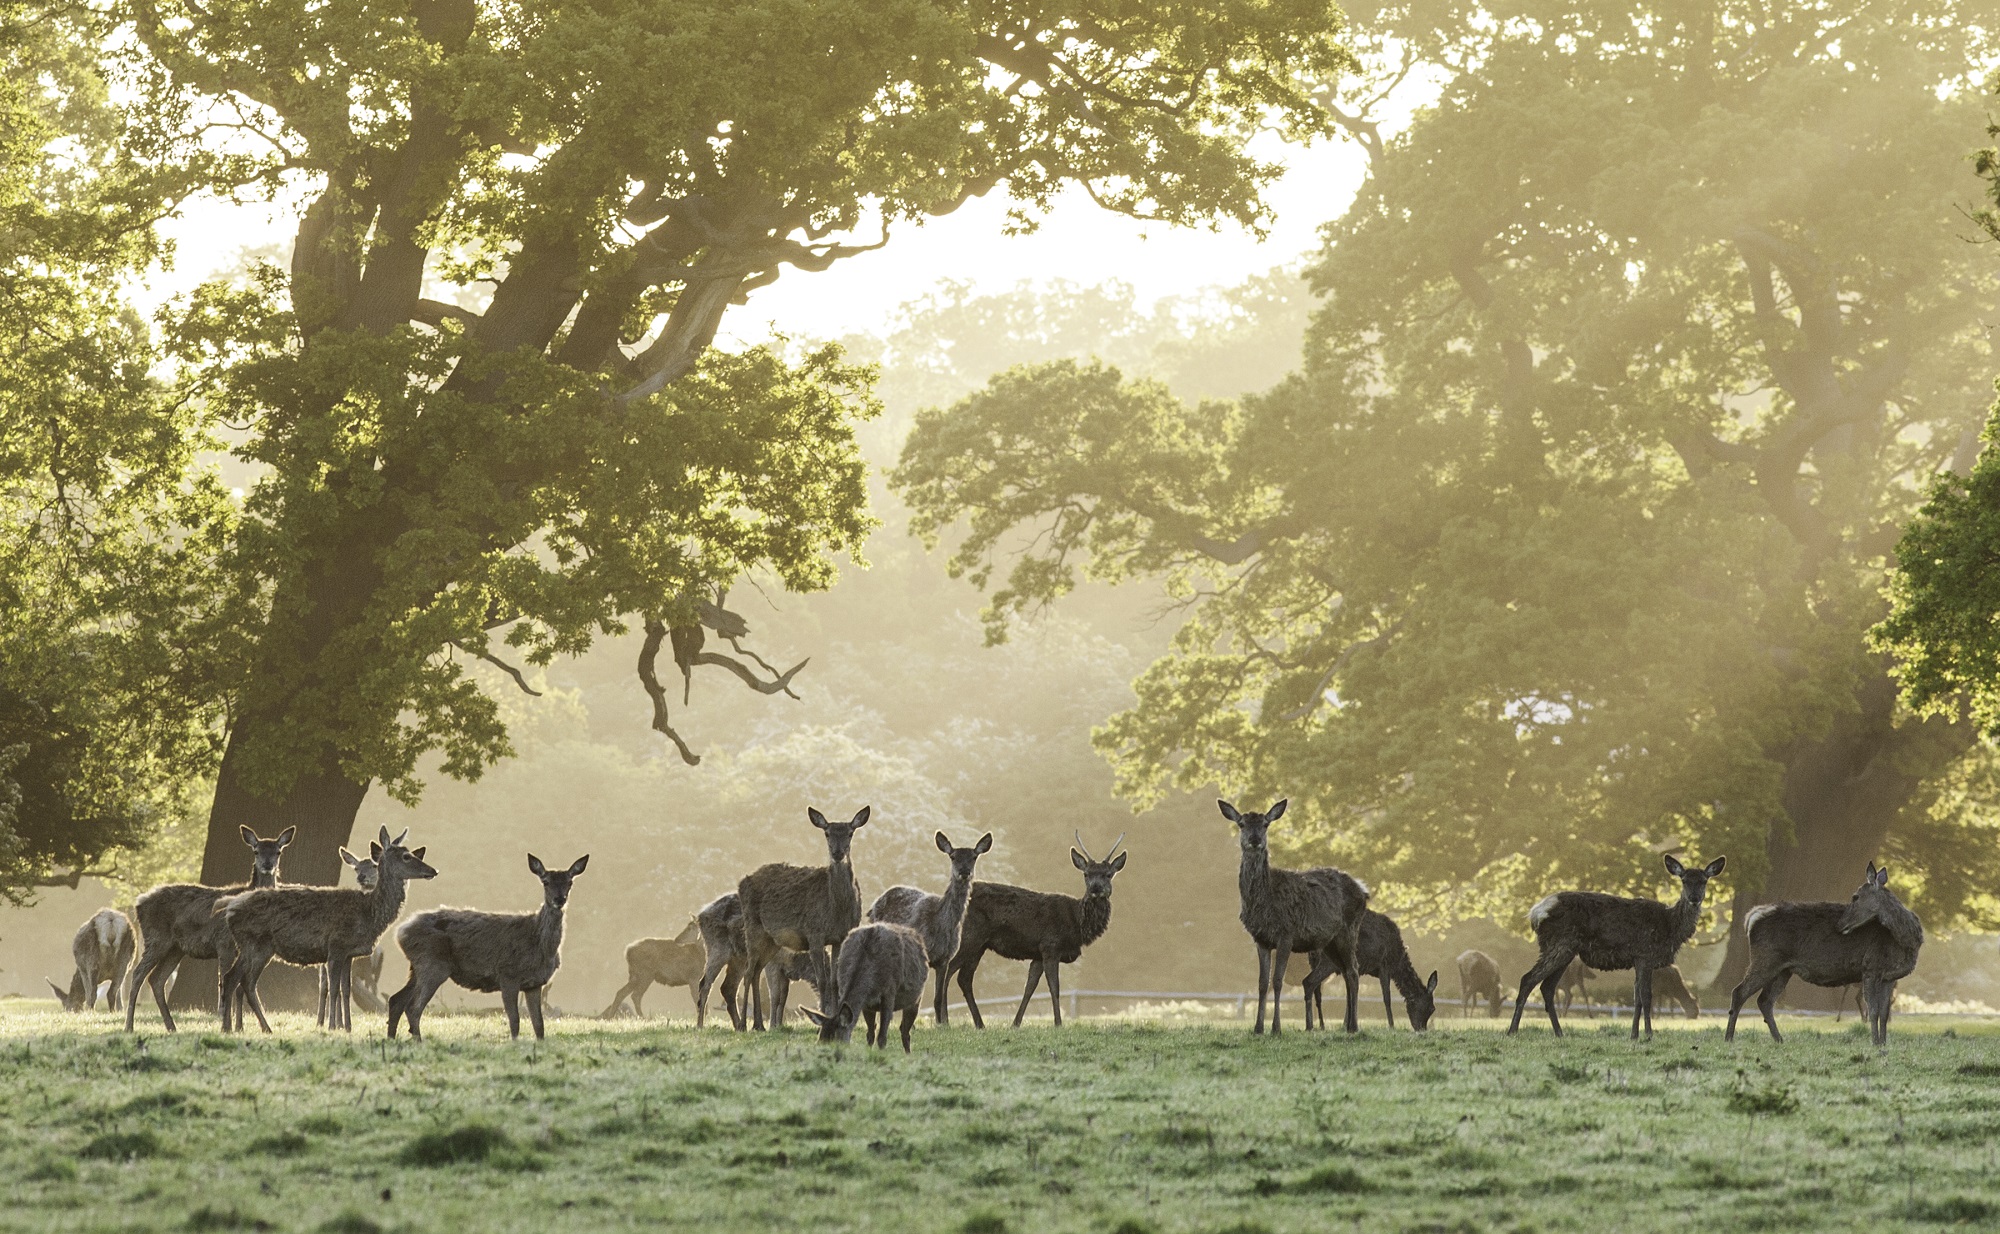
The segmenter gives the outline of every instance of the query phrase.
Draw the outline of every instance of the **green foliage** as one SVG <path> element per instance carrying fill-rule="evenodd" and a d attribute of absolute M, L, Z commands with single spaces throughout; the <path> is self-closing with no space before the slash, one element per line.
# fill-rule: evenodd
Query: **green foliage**
<path fill-rule="evenodd" d="M 1966 392 L 1988 383 L 2000 277 L 1960 233 L 1966 147 L 1982 122 L 1973 68 L 1995 55 L 1995 31 L 1949 0 L 1890 16 L 1864 4 L 1790 5 L 1775 26 L 1738 4 L 1711 12 L 1547 0 L 1494 19 L 1475 6 L 1363 7 L 1354 21 L 1383 89 L 1407 69 L 1440 83 L 1438 101 L 1387 140 L 1365 112 L 1368 81 L 1333 99 L 1373 157 L 1373 174 L 1310 276 L 1325 298 L 1297 376 L 1231 410 L 1185 406 L 1154 386 L 1074 364 L 1021 369 L 918 423 L 894 479 L 931 538 L 966 520 L 950 566 L 994 591 L 987 617 L 996 633 L 1090 578 L 1158 577 L 1190 610 L 1171 651 L 1137 682 L 1138 701 L 1098 735 L 1134 799 L 1208 785 L 1307 807 L 1291 843 L 1390 880 L 1392 898 L 1426 916 L 1517 915 L 1526 895 L 1553 885 L 1652 888 L 1663 847 L 1729 853 L 1731 878 L 1754 890 L 1770 874 L 1765 853 L 1830 822 L 1796 811 L 1866 767 L 1901 784 L 1839 824 L 1854 852 L 1888 850 L 1925 880 L 1919 897 L 1934 919 L 1984 913 L 1975 884 L 2000 876 L 1975 797 L 1946 791 L 1973 740 L 1965 726 L 1894 715 L 1883 663 L 1867 644 L 1896 531 L 1970 423 Z"/>

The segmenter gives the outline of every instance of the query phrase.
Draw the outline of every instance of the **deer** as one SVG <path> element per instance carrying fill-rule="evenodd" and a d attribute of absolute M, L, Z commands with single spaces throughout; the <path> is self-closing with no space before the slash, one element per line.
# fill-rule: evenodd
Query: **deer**
<path fill-rule="evenodd" d="M 891 923 L 870 923 L 851 930 L 840 954 L 837 994 L 831 1013 L 807 1009 L 805 1015 L 819 1028 L 821 1042 L 848 1042 L 857 1019 L 865 1019 L 868 1045 L 885 1049 L 889 1035 L 891 1012 L 901 1011 L 900 1036 L 905 1054 L 911 1053 L 911 1037 L 930 967 L 929 954 L 922 936 L 909 927 Z"/>
<path fill-rule="evenodd" d="M 528 854 L 528 868 L 542 882 L 543 902 L 537 913 L 511 914 L 452 908 L 434 909 L 414 915 L 397 930 L 396 940 L 411 966 L 408 981 L 389 1000 L 388 1036 L 395 1039 L 399 1022 L 406 1015 L 411 1039 L 422 1041 L 421 1016 L 439 987 L 449 980 L 469 990 L 501 994 L 512 1040 L 520 1038 L 520 999 L 524 993 L 536 1040 L 544 1039 L 543 993 L 559 966 L 565 907 L 575 879 L 587 869 L 588 853 L 563 870 L 550 870 L 534 854 Z"/>
<path fill-rule="evenodd" d="M 1284 815 L 1289 799 L 1279 801 L 1262 813 L 1241 813 L 1228 801 L 1217 801 L 1223 816 L 1237 826 L 1241 853 L 1239 873 L 1240 919 L 1257 946 L 1259 967 L 1258 1015 L 1253 1033 L 1265 1033 L 1265 998 L 1272 998 L 1270 1032 L 1280 1033 L 1279 1009 L 1285 968 L 1294 951 L 1316 953 L 1331 949 L 1334 965 L 1342 972 L 1346 991 L 1345 1030 L 1358 1032 L 1359 931 L 1369 896 L 1367 887 L 1343 872 L 1327 866 L 1298 872 L 1270 867 L 1267 838 L 1269 825 Z"/>
<path fill-rule="evenodd" d="M 1825 988 L 1860 984 L 1863 1016 L 1875 1046 L 1885 1046 L 1896 982 L 1913 971 L 1924 939 L 1921 921 L 1887 888 L 1889 870 L 1869 862 L 1863 883 L 1845 905 L 1834 902 L 1784 902 L 1756 906 L 1744 914 L 1744 928 L 1750 944 L 1749 970 L 1733 990 L 1725 1041 L 1732 1040 L 1741 1006 L 1753 993 L 1773 1040 L 1784 1041 L 1773 1016 L 1776 1001 L 1792 976 Z"/>
<path fill-rule="evenodd" d="M 126 1031 L 133 1032 L 138 990 L 143 981 L 150 984 L 167 1032 L 178 1031 L 167 1000 L 167 986 L 183 958 L 219 959 L 222 949 L 229 945 L 228 929 L 215 912 L 217 902 L 240 893 L 277 886 L 282 853 L 295 837 L 296 827 L 287 827 L 274 838 L 260 838 L 247 826 L 239 827 L 240 835 L 252 854 L 252 877 L 247 884 L 220 887 L 197 884 L 163 884 L 138 897 L 133 909 L 141 944 L 140 956 L 130 972 L 126 1001 Z"/>
<path fill-rule="evenodd" d="M 1470 1017 L 1479 998 L 1487 998 L 1490 1018 L 1497 1018 L 1501 1013 L 1501 991 L 1498 965 L 1489 955 L 1476 949 L 1467 949 L 1456 958 L 1461 990 L 1461 1017 Z"/>
<path fill-rule="evenodd" d="M 959 946 L 962 925 L 973 882 L 974 868 L 979 857 L 991 850 L 993 839 L 989 831 L 970 847 L 955 847 L 940 829 L 934 837 L 937 848 L 949 858 L 952 874 L 943 895 L 927 893 L 912 886 L 900 885 L 884 890 L 867 912 L 869 922 L 899 924 L 913 928 L 924 941 L 935 982 L 934 1023 L 940 1027 L 947 1023 L 948 967 Z"/>
<path fill-rule="evenodd" d="M 812 956 L 788 949 L 781 949 L 765 970 L 765 995 L 770 1008 L 770 1022 L 780 1026 L 784 1021 L 790 986 L 795 982 L 803 982 L 813 990 L 815 996 L 823 1005 L 826 1000 L 819 984 L 818 968 Z"/>
<path fill-rule="evenodd" d="M 730 891 L 705 905 L 697 912 L 695 920 L 704 950 L 704 969 L 694 995 L 697 1028 L 704 1026 L 708 996 L 718 974 L 722 975 L 723 1002 L 737 1031 L 746 1030 L 747 1018 L 739 1012 L 737 997 L 741 973 L 748 963 L 748 950 L 743 938 L 740 895 Z"/>
<path fill-rule="evenodd" d="M 1665 869 L 1682 883 L 1681 895 L 1675 904 L 1582 891 L 1562 891 L 1543 898 L 1528 914 L 1538 939 L 1540 956 L 1521 981 L 1508 1034 L 1517 1033 L 1530 990 L 1540 984 L 1544 1007 L 1557 1037 L 1563 1035 L 1555 1003 L 1555 992 L 1564 969 L 1577 957 L 1593 968 L 1609 971 L 1631 968 L 1635 972 L 1632 1039 L 1639 1040 L 1642 1017 L 1647 1040 L 1652 1036 L 1652 981 L 1655 970 L 1671 965 L 1680 946 L 1694 934 L 1709 882 L 1723 871 L 1727 858 L 1719 857 L 1706 865 L 1685 866 L 1670 854 L 1664 856 Z"/>
<path fill-rule="evenodd" d="M 1379 978 L 1388 1026 L 1394 1028 L 1391 984 L 1403 995 L 1412 1031 L 1425 1032 L 1435 1012 L 1435 992 L 1440 974 L 1434 970 L 1426 981 L 1420 977 L 1394 920 L 1375 910 L 1365 911 L 1358 936 L 1358 970 L 1361 975 Z M 1307 1030 L 1311 1031 L 1315 1012 L 1320 1026 L 1324 1030 L 1322 987 L 1325 978 L 1340 967 L 1338 954 L 1330 948 L 1314 953 L 1313 964 L 1304 983 Z"/>
<path fill-rule="evenodd" d="M 643 1018 L 642 997 L 652 985 L 683 986 L 693 991 L 704 975 L 706 955 L 701 939 L 699 918 L 691 917 L 682 931 L 672 939 L 645 938 L 629 943 L 624 953 L 629 979 L 614 995 L 612 1002 L 598 1018 L 610 1019 L 617 1015 L 629 997 L 634 1015 Z"/>
<path fill-rule="evenodd" d="M 393 840 L 384 826 L 369 849 L 378 868 L 373 889 L 283 886 L 251 891 L 221 901 L 217 906 L 233 944 L 233 958 L 224 972 L 220 1010 L 225 1031 L 231 1030 L 231 996 L 240 993 L 266 1034 L 271 1031 L 256 990 L 263 971 L 273 957 L 298 966 L 327 965 L 331 974 L 330 1007 L 347 1007 L 352 957 L 368 954 L 403 905 L 407 881 L 435 878 L 437 871 L 423 861 L 424 848 L 407 849 L 402 842 L 407 832 Z M 233 1028 L 244 1030 L 241 1007 L 235 1011 Z M 338 1017 L 351 1032 L 351 1016 L 343 1009 Z"/>
<path fill-rule="evenodd" d="M 338 1028 L 341 1010 L 335 1007 L 332 997 L 333 984 L 331 966 L 322 966 L 319 971 L 318 1022 L 320 1026 L 329 1026 L 329 1017 L 333 1017 L 333 1026 Z M 357 886 L 363 890 L 372 890 L 377 880 L 378 866 L 374 858 L 359 858 L 342 845 L 338 850 L 343 863 L 355 873 Z M 374 982 L 379 980 L 382 953 L 379 944 L 372 947 L 366 957 L 370 960 L 371 970 L 369 990 L 372 995 Z"/>
<path fill-rule="evenodd" d="M 1122 832 L 1102 860 L 1092 857 L 1076 832 L 1076 844 L 1070 854 L 1073 866 L 1084 875 L 1085 893 L 1082 897 L 1040 892 L 1000 883 L 977 882 L 971 887 L 957 951 L 951 963 L 975 1027 L 983 1029 L 983 1019 L 972 989 L 976 970 L 986 952 L 1029 963 L 1028 981 L 1013 1023 L 1018 1028 L 1043 977 L 1047 977 L 1055 1027 L 1061 1027 L 1060 965 L 1077 961 L 1085 948 L 1105 934 L 1111 915 L 1110 893 L 1113 877 L 1126 866 L 1128 854 L 1118 852 L 1124 838 Z"/>
<path fill-rule="evenodd" d="M 1653 995 L 1656 1010 L 1661 999 L 1669 999 L 1678 1004 L 1690 1020 L 1700 1019 L 1700 1007 L 1698 998 L 1690 988 L 1676 965 L 1668 965 L 1654 971 L 1653 977 Z"/>
<path fill-rule="evenodd" d="M 68 991 L 47 981 L 65 1011 L 76 1013 L 96 1008 L 99 983 L 108 983 L 106 993 L 107 1010 L 115 1014 L 119 1007 L 121 981 L 133 959 L 134 941 L 131 923 L 123 913 L 107 908 L 98 911 L 79 928 L 73 938 L 72 951 L 75 968 Z"/>
<path fill-rule="evenodd" d="M 1580 958 L 1573 961 L 1564 971 L 1558 985 L 1558 993 L 1562 1000 L 1564 1014 L 1569 1014 L 1575 1000 L 1579 996 L 1584 997 L 1586 1014 L 1591 1010 L 1585 982 L 1599 974 L 1584 964 Z"/>
<path fill-rule="evenodd" d="M 817 966 L 819 988 L 826 997 L 837 998 L 838 988 L 836 969 L 843 940 L 861 921 L 860 899 L 850 860 L 853 834 L 868 822 L 871 809 L 864 805 L 848 823 L 832 823 L 816 809 L 808 809 L 810 823 L 825 834 L 829 857 L 825 867 L 806 867 L 770 862 L 742 878 L 738 886 L 753 1015 L 751 1029 L 765 1030 L 763 970 L 782 947 L 810 954 Z"/>

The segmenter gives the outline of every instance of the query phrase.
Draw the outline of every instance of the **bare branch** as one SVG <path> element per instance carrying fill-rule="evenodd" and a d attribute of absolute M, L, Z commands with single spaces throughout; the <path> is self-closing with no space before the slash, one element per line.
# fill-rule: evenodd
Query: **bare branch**
<path fill-rule="evenodd" d="M 1279 718 L 1281 722 L 1290 722 L 1302 719 L 1318 709 L 1325 700 L 1325 694 L 1334 679 L 1349 663 L 1357 653 L 1366 650 L 1383 650 L 1404 623 L 1400 619 L 1387 629 L 1372 638 L 1353 643 L 1344 648 L 1322 675 L 1306 702 L 1282 714 Z"/>
<path fill-rule="evenodd" d="M 507 663 L 486 650 L 471 648 L 453 639 L 450 645 L 500 669 L 512 678 L 517 686 L 525 693 L 533 697 L 541 697 L 542 693 L 529 686 L 521 670 Z"/>
<path fill-rule="evenodd" d="M 648 617 L 644 625 L 646 636 L 637 663 L 637 672 L 641 683 L 653 705 L 652 727 L 670 740 L 678 750 L 684 762 L 690 766 L 699 765 L 701 758 L 691 750 L 669 722 L 666 693 L 659 680 L 656 669 L 656 661 L 659 650 L 667 635 L 667 629 L 660 620 Z"/>
<path fill-rule="evenodd" d="M 471 325 L 481 319 L 479 314 L 459 306 L 428 298 L 421 298 L 417 301 L 411 320 L 437 328 L 447 319 Z"/>

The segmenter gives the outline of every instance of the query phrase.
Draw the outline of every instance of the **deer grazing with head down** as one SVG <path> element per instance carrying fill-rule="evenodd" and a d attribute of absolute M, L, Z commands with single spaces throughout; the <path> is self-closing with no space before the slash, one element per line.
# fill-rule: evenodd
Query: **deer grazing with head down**
<path fill-rule="evenodd" d="M 1111 916 L 1111 879 L 1126 866 L 1127 854 L 1117 852 L 1124 839 L 1122 832 L 1103 860 L 1090 857 L 1078 833 L 1070 860 L 1084 876 L 1085 894 L 1081 897 L 1035 891 L 1006 884 L 979 882 L 972 886 L 960 934 L 960 944 L 951 964 L 975 1027 L 983 1028 L 983 1020 L 972 988 L 977 968 L 986 951 L 1029 963 L 1028 980 L 1013 1023 L 1018 1028 L 1042 979 L 1047 976 L 1055 1026 L 1061 1027 L 1060 965 L 1078 961 L 1084 949 L 1104 934 Z"/>
<path fill-rule="evenodd" d="M 1283 975 L 1293 952 L 1328 953 L 1333 967 L 1342 972 L 1346 993 L 1344 1026 L 1349 1033 L 1358 1031 L 1359 934 L 1369 895 L 1367 888 L 1344 872 L 1326 866 L 1297 872 L 1270 867 L 1267 836 L 1269 826 L 1284 815 L 1289 800 L 1280 800 L 1263 813 L 1242 813 L 1227 801 L 1218 801 L 1221 814 L 1238 828 L 1241 857 L 1239 870 L 1240 920 L 1257 945 L 1259 968 L 1259 1004 L 1254 1033 L 1263 1034 L 1266 997 L 1271 999 L 1271 1033 L 1279 1033 Z"/>
<path fill-rule="evenodd" d="M 974 868 L 979 857 L 992 849 L 992 833 L 986 833 L 971 847 L 954 847 L 942 831 L 935 833 L 935 844 L 950 860 L 951 876 L 943 895 L 927 893 L 915 887 L 900 885 L 885 890 L 868 910 L 869 921 L 909 926 L 923 939 L 935 979 L 934 1022 L 939 1025 L 947 1023 L 947 969 L 958 950 L 962 926 L 973 883 Z"/>
<path fill-rule="evenodd" d="M 407 880 L 435 878 L 437 872 L 423 861 L 424 848 L 408 849 L 384 827 L 369 851 L 378 868 L 373 889 L 283 886 L 247 892 L 218 903 L 217 914 L 225 919 L 234 950 L 224 974 L 220 1009 L 226 1032 L 231 1026 L 231 999 L 240 992 L 265 1033 L 271 1032 L 256 989 L 263 972 L 273 958 L 300 966 L 327 965 L 331 973 L 329 1007 L 341 1008 L 338 1018 L 351 1032 L 348 986 L 351 980 L 350 958 L 367 955 L 403 906 Z M 233 1028 L 243 1030 L 241 1008 L 235 1011 Z"/>
<path fill-rule="evenodd" d="M 1470 1017 L 1478 1000 L 1483 997 L 1488 1001 L 1490 1017 L 1497 1018 L 1501 1011 L 1501 989 L 1498 965 L 1489 955 L 1475 949 L 1469 949 L 1458 956 L 1456 960 L 1460 980 L 1462 1017 Z"/>
<path fill-rule="evenodd" d="M 928 952 L 921 937 L 909 927 L 888 923 L 869 923 L 850 932 L 840 954 L 838 989 L 831 1010 L 806 1010 L 807 1017 L 820 1028 L 821 1042 L 848 1042 L 856 1020 L 865 1020 L 868 1044 L 884 1049 L 889 1038 L 891 1013 L 901 1011 L 900 1036 L 905 1053 L 911 1052 L 911 1037 L 929 967 Z"/>
<path fill-rule="evenodd" d="M 765 1029 L 763 971 L 781 949 L 787 948 L 813 956 L 823 997 L 838 997 L 836 968 L 843 940 L 861 921 L 860 898 L 850 859 L 853 834 L 868 822 L 871 810 L 864 805 L 848 823 L 832 823 L 815 808 L 808 811 L 810 823 L 824 833 L 828 848 L 828 864 L 822 867 L 804 867 L 782 863 L 765 864 L 739 881 L 743 937 L 749 956 L 747 973 L 753 1009 L 752 1029 Z"/>
<path fill-rule="evenodd" d="M 143 981 L 150 984 L 167 1032 L 178 1031 L 167 1002 L 167 984 L 183 958 L 219 959 L 222 951 L 230 946 L 227 924 L 215 911 L 219 901 L 250 890 L 276 887 L 282 854 L 297 832 L 289 826 L 272 839 L 260 838 L 246 826 L 240 828 L 241 837 L 253 855 L 252 879 L 246 884 L 218 887 L 199 884 L 164 884 L 138 897 L 133 910 L 140 938 L 141 954 L 131 971 L 126 999 L 127 1031 L 133 1031 L 138 989 Z"/>
<path fill-rule="evenodd" d="M 1540 985 L 1544 1006 L 1556 1035 L 1562 1034 L 1554 1000 L 1563 971 L 1577 958 L 1598 971 L 1635 970 L 1632 1037 L 1638 1040 L 1642 1018 L 1648 1039 L 1652 1034 L 1653 972 L 1672 964 L 1680 946 L 1694 934 L 1709 882 L 1723 871 L 1726 858 L 1717 858 L 1706 866 L 1685 866 L 1669 854 L 1664 859 L 1666 870 L 1683 884 L 1680 898 L 1670 905 L 1649 899 L 1621 897 L 1596 892 L 1566 891 L 1547 896 L 1529 912 L 1541 955 L 1521 981 L 1509 1033 L 1517 1032 L 1530 991 Z"/>
<path fill-rule="evenodd" d="M 1395 922 L 1384 914 L 1367 909 L 1359 932 L 1357 965 L 1361 975 L 1379 978 L 1388 1026 L 1394 1027 L 1391 985 L 1403 995 L 1412 1031 L 1426 1031 L 1435 1011 L 1435 992 L 1439 975 L 1434 969 L 1427 981 L 1419 975 Z M 1330 948 L 1314 954 L 1313 965 L 1304 983 L 1307 1030 L 1312 1029 L 1315 1013 L 1322 1030 L 1324 1026 L 1322 987 L 1325 978 L 1340 967 L 1338 955 Z"/>
<path fill-rule="evenodd" d="M 49 985 L 66 1011 L 95 1010 L 100 983 L 109 982 L 106 991 L 107 1011 L 118 1011 L 122 979 L 133 958 L 134 940 L 130 921 L 123 913 L 107 908 L 98 911 L 81 926 L 73 937 L 72 952 L 75 968 L 68 991 L 49 981 Z"/>
<path fill-rule="evenodd" d="M 407 1016 L 411 1038 L 421 1040 L 421 1016 L 439 987 L 449 980 L 471 991 L 500 993 L 512 1038 L 520 1037 L 519 999 L 525 994 L 535 1038 L 544 1038 L 543 992 L 559 967 L 565 908 L 575 879 L 587 868 L 587 853 L 566 869 L 550 870 L 531 853 L 527 865 L 543 886 L 543 903 L 537 912 L 514 914 L 447 908 L 415 914 L 397 930 L 396 940 L 409 962 L 409 980 L 389 1000 L 388 1037 L 395 1038 L 400 1018 Z"/>
<path fill-rule="evenodd" d="M 1825 988 L 1860 984 L 1863 1011 L 1874 1045 L 1885 1045 L 1896 982 L 1913 971 L 1924 939 L 1921 921 L 1887 888 L 1888 870 L 1869 863 L 1864 881 L 1846 905 L 1833 902 L 1787 902 L 1753 907 L 1744 916 L 1744 927 L 1751 947 L 1747 974 L 1733 990 L 1725 1040 L 1732 1040 L 1741 1005 L 1753 994 L 1773 1039 L 1783 1041 L 1774 1017 L 1775 1002 L 1792 976 Z"/>

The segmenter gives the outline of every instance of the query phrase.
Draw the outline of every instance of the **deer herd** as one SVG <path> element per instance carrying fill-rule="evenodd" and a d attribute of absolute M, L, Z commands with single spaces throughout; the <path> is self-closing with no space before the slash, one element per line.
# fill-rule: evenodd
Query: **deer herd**
<path fill-rule="evenodd" d="M 935 1024 L 946 1025 L 953 974 L 975 1028 L 984 1026 L 972 982 L 987 953 L 1028 963 L 1027 983 L 1013 1021 L 1018 1028 L 1045 979 L 1056 1026 L 1062 1025 L 1061 970 L 1108 930 L 1112 879 L 1126 864 L 1122 835 L 1100 859 L 1077 838 L 1069 857 L 1084 881 L 1081 897 L 974 879 L 977 862 L 994 847 L 991 833 L 964 848 L 935 833 L 950 870 L 942 892 L 890 886 L 864 912 L 853 849 L 872 812 L 866 806 L 844 823 L 807 811 L 828 846 L 825 865 L 763 864 L 698 911 L 676 938 L 636 940 L 625 951 L 629 977 L 602 1017 L 634 1011 L 652 984 L 689 986 L 700 1027 L 716 980 L 736 1030 L 781 1026 L 791 982 L 811 985 L 818 1005 L 804 1010 L 824 1041 L 848 1041 L 860 1022 L 871 1046 L 887 1047 L 893 1015 L 906 1053 L 928 981 Z M 132 920 L 110 908 L 94 914 L 74 935 L 75 973 L 67 990 L 49 983 L 66 1010 L 94 1009 L 101 984 L 113 1013 L 123 999 L 127 1031 L 133 1030 L 141 984 L 149 985 L 166 1029 L 176 1030 L 167 991 L 182 959 L 218 962 L 217 1012 L 224 1030 L 243 1030 L 246 1010 L 269 1033 L 258 982 L 272 959 L 321 969 L 319 1022 L 351 1031 L 356 971 L 365 974 L 359 1001 L 374 1012 L 382 936 L 401 912 L 409 882 L 438 876 L 417 849 L 382 828 L 365 858 L 341 849 L 356 887 L 284 885 L 278 873 L 294 828 L 265 839 L 242 827 L 252 875 L 241 885 L 163 884 L 136 899 Z M 1288 806 L 1282 799 L 1261 813 L 1218 804 L 1238 834 L 1240 919 L 1258 951 L 1257 1034 L 1280 1032 L 1280 990 L 1293 955 L 1305 956 L 1304 1027 L 1325 1026 L 1321 987 L 1337 971 L 1345 988 L 1344 1029 L 1356 1033 L 1360 977 L 1379 978 L 1389 1025 L 1396 1024 L 1390 988 L 1400 994 L 1411 1030 L 1430 1027 L 1439 974 L 1420 977 L 1395 921 L 1370 907 L 1368 885 L 1338 868 L 1274 868 L 1267 837 Z M 1700 1008 L 1673 961 L 1696 928 L 1710 881 L 1723 871 L 1725 859 L 1689 866 L 1667 854 L 1663 863 L 1682 889 L 1673 904 L 1588 891 L 1557 891 L 1527 914 L 1540 953 L 1515 992 L 1511 1035 L 1536 988 L 1556 1036 L 1575 994 L 1592 971 L 1633 970 L 1632 1037 L 1651 1036 L 1655 998 L 1672 998 L 1694 1017 Z M 1751 997 L 1776 1040 L 1775 1003 L 1792 977 L 1824 987 L 1860 986 L 1863 1014 L 1874 1043 L 1885 1044 L 1895 983 L 1913 971 L 1924 937 L 1920 920 L 1888 890 L 1888 871 L 1872 864 L 1849 902 L 1760 904 L 1743 914 L 1749 968 L 1732 992 L 1726 1040 Z M 409 964 L 408 982 L 386 1000 L 388 1037 L 403 1024 L 421 1041 L 423 1012 L 445 982 L 501 996 L 511 1035 L 518 1038 L 523 997 L 536 1038 L 544 1036 L 544 995 L 560 964 L 566 904 L 589 856 L 553 870 L 530 853 L 527 867 L 542 882 L 542 907 L 524 915 L 441 907 L 409 916 L 394 935 Z M 1504 1000 L 1498 964 L 1474 949 L 1457 957 L 1463 1015 L 1483 1000 L 1496 1018 Z"/>

